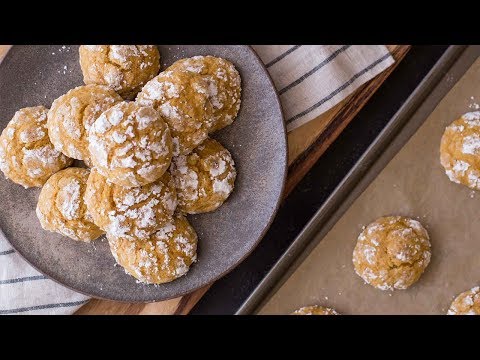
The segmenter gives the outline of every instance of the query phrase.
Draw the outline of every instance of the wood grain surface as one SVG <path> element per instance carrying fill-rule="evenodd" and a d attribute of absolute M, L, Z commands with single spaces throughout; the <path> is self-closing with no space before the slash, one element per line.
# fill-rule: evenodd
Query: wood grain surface
<path fill-rule="evenodd" d="M 361 87 L 354 93 L 337 105 L 312 121 L 294 130 L 288 134 L 289 151 L 288 156 L 289 170 L 284 198 L 289 194 L 331 144 L 356 115 L 404 57 L 410 49 L 410 45 L 387 45 L 395 60 L 395 64 Z M 150 315 L 154 314 L 158 315 L 187 314 L 206 292 L 210 286 L 207 286 L 183 297 L 157 303 L 139 304 L 121 303 L 94 299 L 78 310 L 76 314 L 103 314 L 107 315 L 119 314 Z M 10 45 L 0 45 L 0 61 L 9 49 Z"/>

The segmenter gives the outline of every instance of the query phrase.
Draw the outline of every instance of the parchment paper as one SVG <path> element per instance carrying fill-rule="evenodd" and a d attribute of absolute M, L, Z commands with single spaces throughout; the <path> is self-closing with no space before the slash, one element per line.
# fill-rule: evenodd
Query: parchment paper
<path fill-rule="evenodd" d="M 261 310 L 260 314 L 288 314 L 301 306 L 319 304 L 332 307 L 344 314 L 445 314 L 455 296 L 461 292 L 480 284 L 480 193 L 449 181 L 439 161 L 439 144 L 445 127 L 464 113 L 471 111 L 476 98 L 480 103 L 480 59 L 478 59 L 454 87 L 441 101 L 426 121 L 379 175 L 353 204 L 312 252 Z M 419 281 L 407 290 L 385 291 L 378 290 L 367 284 L 355 273 L 352 263 L 352 253 L 361 228 L 382 215 L 398 215 L 416 218 L 429 230 L 432 247 L 432 260 Z"/>

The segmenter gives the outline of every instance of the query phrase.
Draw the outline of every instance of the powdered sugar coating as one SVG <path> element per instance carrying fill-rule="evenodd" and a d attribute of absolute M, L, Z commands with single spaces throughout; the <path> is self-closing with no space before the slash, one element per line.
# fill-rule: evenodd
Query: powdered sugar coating
<path fill-rule="evenodd" d="M 116 237 L 109 234 L 108 237 L 111 251 L 118 264 L 124 267 L 126 273 L 131 275 L 141 282 L 148 284 L 158 284 L 170 282 L 186 274 L 192 263 L 196 261 L 197 241 L 197 235 L 194 229 L 183 215 L 177 214 L 174 218 L 145 241 L 136 240 L 132 241 L 127 239 Z"/>
<path fill-rule="evenodd" d="M 206 87 L 199 87 L 199 91 L 207 95 L 210 100 L 213 112 L 211 120 L 209 122 L 209 133 L 219 130 L 233 123 L 238 114 L 241 104 L 241 78 L 239 73 L 233 64 L 229 61 L 222 58 L 210 56 L 196 56 L 179 60 L 171 66 L 171 70 L 179 69 L 202 76 L 206 81 Z"/>
<path fill-rule="evenodd" d="M 476 286 L 476 287 L 462 293 L 455 298 L 450 307 L 446 315 L 480 315 L 480 287 Z"/>
<path fill-rule="evenodd" d="M 71 90 L 54 101 L 48 115 L 48 119 L 47 124 L 50 138 L 55 147 L 55 149 L 74 159 L 83 160 L 89 165 L 91 165 L 90 156 L 88 149 L 88 132 L 90 127 L 99 116 L 103 112 L 122 100 L 122 98 L 111 89 L 105 86 L 97 85 L 88 85 L 86 86 L 80 86 Z"/>
<path fill-rule="evenodd" d="M 233 191 L 236 177 L 235 165 L 232 157 L 228 150 L 223 147 L 220 143 L 212 139 L 208 139 L 188 155 L 178 156 L 172 161 L 171 172 L 173 176 L 177 192 L 180 210 L 186 213 L 193 214 L 213 211 L 220 207 Z"/>
<path fill-rule="evenodd" d="M 314 306 L 306 306 L 298 309 L 291 314 L 292 315 L 340 315 L 337 311 L 331 308 L 326 307 L 317 305 L 312 305 Z"/>
<path fill-rule="evenodd" d="M 158 110 L 165 119 L 171 129 L 174 142 L 174 155 L 186 155 L 206 139 L 209 133 L 231 124 L 239 111 L 241 99 L 241 84 L 240 77 L 234 66 L 226 60 L 210 56 L 199 56 L 191 58 L 180 60 L 146 84 L 135 101 L 144 106 L 151 106 Z"/>
<path fill-rule="evenodd" d="M 37 215 L 43 228 L 50 231 L 56 232 L 76 240 L 89 242 L 101 236 L 104 232 L 97 227 L 93 222 L 85 204 L 84 196 L 86 187 L 86 183 L 90 173 L 88 169 L 76 168 L 72 167 L 61 171 L 57 173 L 50 178 L 42 189 L 36 210 Z"/>
<path fill-rule="evenodd" d="M 90 129 L 89 136 L 89 149 L 92 161 L 99 173 L 106 177 L 112 182 L 118 185 L 128 187 L 137 187 L 155 182 L 163 175 L 170 165 L 172 154 L 172 141 L 169 128 L 158 113 L 153 108 L 140 106 L 132 102 L 123 102 L 116 105 L 105 112 L 97 119 Z"/>
<path fill-rule="evenodd" d="M 366 227 L 359 235 L 353 254 L 353 263 L 357 274 L 367 283 L 382 290 L 406 289 L 417 281 L 430 262 L 431 255 L 429 237 L 424 227 L 416 220 L 399 216 L 381 217 Z"/>
<path fill-rule="evenodd" d="M 131 240 L 146 239 L 152 234 L 170 222 L 177 205 L 176 192 L 170 175 L 166 173 L 159 181 L 141 187 L 131 188 L 121 187 L 110 182 L 94 168 L 87 182 L 85 201 L 95 223 L 112 236 Z"/>
<path fill-rule="evenodd" d="M 134 97 L 145 83 L 157 75 L 160 69 L 160 56 L 158 49 L 155 45 L 82 45 L 79 50 L 80 62 L 85 84 L 97 84 L 109 86 L 125 98 L 130 99 Z"/>
<path fill-rule="evenodd" d="M 480 111 L 465 114 L 447 127 L 442 137 L 440 149 L 440 162 L 445 169 L 445 173 L 452 182 L 465 185 L 475 190 L 480 189 Z"/>
<path fill-rule="evenodd" d="M 0 137 L 0 170 L 4 173 L 6 177 L 19 184 L 25 187 L 40 187 L 47 181 L 50 176 L 71 164 L 72 160 L 55 149 L 48 136 L 47 123 L 47 115 L 48 109 L 42 106 L 24 108 L 17 111 L 12 119 L 2 133 Z"/>

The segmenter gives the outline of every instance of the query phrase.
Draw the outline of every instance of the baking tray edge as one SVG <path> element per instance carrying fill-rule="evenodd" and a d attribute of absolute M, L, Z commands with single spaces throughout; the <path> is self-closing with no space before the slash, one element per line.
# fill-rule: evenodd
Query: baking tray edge
<path fill-rule="evenodd" d="M 303 229 L 298 236 L 239 309 L 235 315 L 242 315 L 255 314 L 276 292 L 310 253 L 346 211 L 405 144 L 421 125 L 440 101 L 451 89 L 480 55 L 480 46 L 460 46 L 454 45 L 450 46 L 380 133 L 329 197 Z"/>

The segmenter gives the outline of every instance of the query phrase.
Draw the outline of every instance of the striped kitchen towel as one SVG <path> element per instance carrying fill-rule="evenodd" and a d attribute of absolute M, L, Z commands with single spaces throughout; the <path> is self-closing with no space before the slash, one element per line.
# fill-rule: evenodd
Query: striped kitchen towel
<path fill-rule="evenodd" d="M 390 66 L 395 62 L 384 45 L 353 46 L 347 45 L 276 45 L 272 46 L 253 46 L 264 62 L 271 75 L 280 95 L 287 123 L 287 129 L 290 131 L 310 121 L 337 104 L 366 82 Z M 71 314 L 88 301 L 87 297 L 65 288 L 39 273 L 23 260 L 11 247 L 0 230 L 0 314 Z M 0 62 L 2 56 L 8 49 L 0 44 Z"/>
<path fill-rule="evenodd" d="M 0 230 L 0 314 L 70 314 L 88 301 L 87 297 L 72 291 L 49 279 L 34 269 L 23 260 L 12 248 Z"/>
<path fill-rule="evenodd" d="M 314 119 L 340 102 L 362 85 L 392 65 L 394 61 L 385 45 L 258 45 L 253 47 L 265 64 L 277 88 L 283 106 L 288 132 Z"/>

